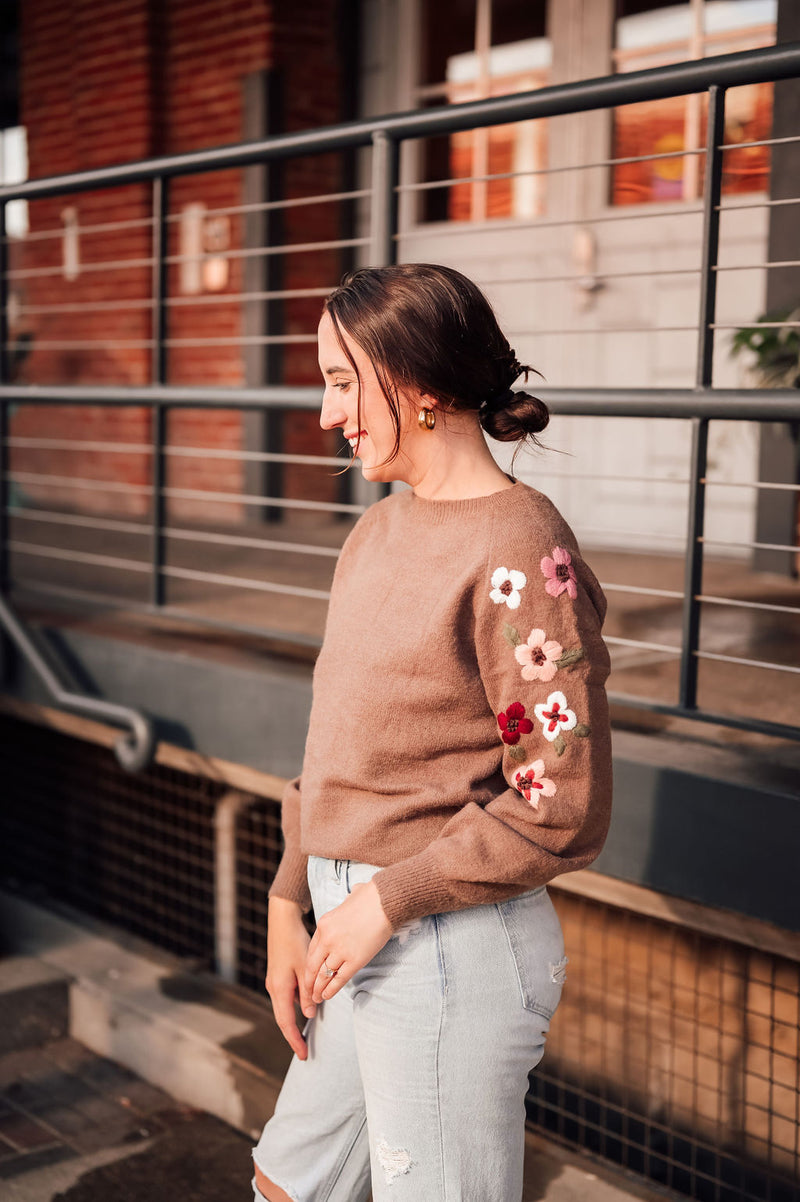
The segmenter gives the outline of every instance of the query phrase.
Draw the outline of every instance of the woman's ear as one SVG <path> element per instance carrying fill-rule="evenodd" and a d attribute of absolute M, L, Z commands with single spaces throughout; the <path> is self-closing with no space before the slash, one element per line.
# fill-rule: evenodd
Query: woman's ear
<path fill-rule="evenodd" d="M 418 394 L 419 403 L 429 408 L 440 407 L 441 403 L 438 398 L 422 390 L 418 390 Z"/>

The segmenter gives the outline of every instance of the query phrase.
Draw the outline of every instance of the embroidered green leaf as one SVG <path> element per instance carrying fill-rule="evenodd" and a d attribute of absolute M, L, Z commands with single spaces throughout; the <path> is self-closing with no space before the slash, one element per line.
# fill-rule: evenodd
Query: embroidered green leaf
<path fill-rule="evenodd" d="M 578 737 L 585 738 L 590 735 L 590 727 L 585 724 L 578 724 L 573 729 L 573 734 Z"/>
<path fill-rule="evenodd" d="M 583 647 L 579 647 L 574 649 L 564 652 L 560 658 L 556 661 L 556 668 L 561 668 L 570 667 L 579 661 L 584 658 L 585 653 Z"/>
<path fill-rule="evenodd" d="M 523 748 L 519 745 L 508 747 L 510 758 L 523 763 L 527 757 Z"/>
<path fill-rule="evenodd" d="M 516 646 L 520 644 L 522 640 L 517 629 L 508 623 L 504 623 L 503 632 L 506 639 L 512 646 Z"/>
<path fill-rule="evenodd" d="M 559 733 L 553 741 L 553 746 L 556 752 L 559 757 L 563 755 L 566 749 L 566 743 L 561 733 Z"/>

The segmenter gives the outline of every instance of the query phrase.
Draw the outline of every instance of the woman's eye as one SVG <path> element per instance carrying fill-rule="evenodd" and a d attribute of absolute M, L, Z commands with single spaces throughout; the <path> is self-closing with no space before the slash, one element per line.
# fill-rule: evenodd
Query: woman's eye
<path fill-rule="evenodd" d="M 335 382 L 334 387 L 339 388 L 342 392 L 347 391 L 350 385 L 348 381 Z"/>

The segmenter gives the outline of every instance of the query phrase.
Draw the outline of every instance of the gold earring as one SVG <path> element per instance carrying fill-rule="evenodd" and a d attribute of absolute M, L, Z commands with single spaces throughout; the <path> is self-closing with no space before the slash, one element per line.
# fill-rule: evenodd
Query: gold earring
<path fill-rule="evenodd" d="M 418 416 L 418 420 L 420 427 L 432 430 L 435 426 L 436 420 L 435 412 L 431 409 L 423 406 L 420 410 Z"/>

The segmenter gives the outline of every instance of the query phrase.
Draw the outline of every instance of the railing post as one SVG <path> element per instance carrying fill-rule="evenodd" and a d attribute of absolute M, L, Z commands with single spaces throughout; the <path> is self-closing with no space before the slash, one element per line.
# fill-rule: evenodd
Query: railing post
<path fill-rule="evenodd" d="M 153 229 L 152 246 L 152 272 L 151 379 L 153 384 L 162 385 L 166 383 L 167 369 L 167 350 L 166 345 L 167 323 L 166 303 L 167 285 L 167 237 L 168 177 L 158 177 L 153 181 L 152 202 Z M 155 402 L 152 408 L 152 506 L 151 510 L 152 532 L 152 567 L 151 602 L 156 608 L 165 604 L 165 578 L 163 572 L 165 553 L 164 525 L 165 521 L 165 499 L 164 494 L 166 467 L 165 452 L 167 409 L 163 402 Z"/>
<path fill-rule="evenodd" d="M 699 644 L 701 604 L 697 599 L 702 590 L 704 513 L 705 505 L 705 477 L 707 461 L 708 419 L 694 418 L 692 424 L 692 441 L 689 502 L 689 515 L 685 566 L 679 699 L 680 708 L 687 710 L 696 710 L 697 697 L 698 661 L 696 654 Z"/>
<path fill-rule="evenodd" d="M 399 155 L 399 142 L 382 130 L 375 130 L 372 135 L 371 214 L 370 266 L 384 266 L 396 263 L 397 251 L 395 236 L 397 229 L 397 194 Z"/>
<path fill-rule="evenodd" d="M 233 983 L 237 981 L 239 964 L 238 945 L 237 821 L 242 810 L 252 804 L 253 798 L 236 789 L 229 789 L 217 802 L 214 817 L 215 895 L 215 966 L 217 974 L 225 981 Z"/>
<path fill-rule="evenodd" d="M 717 85 L 710 86 L 707 120 L 707 143 L 704 188 L 704 217 L 700 290 L 699 337 L 696 370 L 696 388 L 712 387 L 713 378 L 714 322 L 715 321 L 722 175 L 722 144 L 724 140 L 724 123 L 725 89 Z"/>
<path fill-rule="evenodd" d="M 698 659 L 701 613 L 701 603 L 696 599 L 701 595 L 704 557 L 703 546 L 708 440 L 708 420 L 695 418 L 692 425 L 692 437 L 688 523 L 684 579 L 684 591 L 679 696 L 679 706 L 688 712 L 697 708 Z M 696 385 L 698 389 L 712 388 L 713 382 L 713 361 L 721 194 L 725 90 L 714 84 L 709 90 L 706 163 L 704 186 L 704 208 Z"/>
<path fill-rule="evenodd" d="M 7 510 L 9 494 L 7 475 L 8 469 L 9 402 L 0 401 L 0 594 L 5 594 L 8 584 L 8 519 Z M 7 349 L 9 335 L 8 320 L 8 253 L 6 219 L 6 202 L 0 202 L 0 384 L 10 383 L 7 370 L 10 359 Z"/>
<path fill-rule="evenodd" d="M 10 492 L 8 481 L 9 464 L 8 441 L 10 434 L 10 402 L 0 399 L 0 597 L 5 597 L 8 593 L 10 586 L 8 544 L 9 540 L 9 518 L 8 511 Z M 5 202 L 0 202 L 0 383 L 8 384 L 7 367 L 9 360 L 7 353 L 8 332 L 8 257 Z M 0 684 L 5 680 L 10 657 L 10 642 L 0 626 Z"/>

